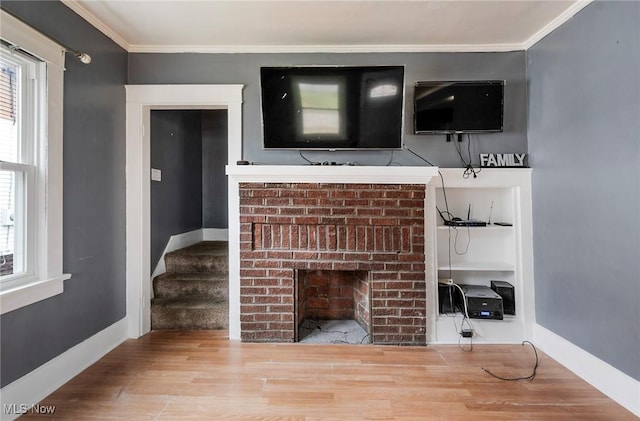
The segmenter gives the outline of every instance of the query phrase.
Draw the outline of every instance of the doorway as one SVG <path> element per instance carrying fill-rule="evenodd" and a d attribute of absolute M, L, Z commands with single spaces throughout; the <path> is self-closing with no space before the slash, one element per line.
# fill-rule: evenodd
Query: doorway
<path fill-rule="evenodd" d="M 194 330 L 210 329 L 228 330 L 228 237 L 214 234 L 228 232 L 226 166 L 227 160 L 227 110 L 177 110 L 151 110 L 151 268 L 152 272 L 151 329 Z"/>
<path fill-rule="evenodd" d="M 227 110 L 228 133 L 227 142 L 227 164 L 242 159 L 242 114 L 241 110 L 243 85 L 126 85 L 127 108 L 126 177 L 127 223 L 126 228 L 127 260 L 126 280 L 127 284 L 127 320 L 129 328 L 129 337 L 136 338 L 150 331 L 151 265 L 151 224 L 150 220 L 151 202 L 150 198 L 151 184 L 149 171 L 151 167 L 150 140 L 150 110 L 161 109 Z M 239 309 L 233 304 L 239 300 L 232 298 L 240 293 L 233 286 L 230 290 L 229 325 L 230 339 L 239 335 Z M 237 227 L 229 226 L 229 236 L 237 235 Z M 229 188 L 233 182 L 227 181 Z M 235 203 L 228 203 L 232 207 Z"/>
<path fill-rule="evenodd" d="M 228 230 L 227 198 L 228 194 L 225 171 L 228 153 L 227 134 L 227 110 L 166 110 L 151 110 L 151 167 L 153 173 L 151 185 L 151 270 L 154 272 L 171 237 L 188 233 L 195 230 L 207 229 Z"/>

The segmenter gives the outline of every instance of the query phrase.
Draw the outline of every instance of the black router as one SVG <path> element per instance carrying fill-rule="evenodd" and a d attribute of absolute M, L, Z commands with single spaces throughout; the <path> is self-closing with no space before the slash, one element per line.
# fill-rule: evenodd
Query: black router
<path fill-rule="evenodd" d="M 487 222 L 475 219 L 470 219 L 470 210 L 471 208 L 469 204 L 468 216 L 466 220 L 456 217 L 451 216 L 451 219 L 446 218 L 443 212 L 436 207 L 439 214 L 442 219 L 445 226 L 464 227 L 482 227 L 487 226 Z M 448 211 L 444 213 L 452 215 Z"/>

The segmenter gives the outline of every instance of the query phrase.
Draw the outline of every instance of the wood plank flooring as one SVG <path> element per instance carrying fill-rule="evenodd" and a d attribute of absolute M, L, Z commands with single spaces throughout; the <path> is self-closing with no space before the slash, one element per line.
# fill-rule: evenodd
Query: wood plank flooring
<path fill-rule="evenodd" d="M 80 420 L 259 420 L 263 421 L 368 420 L 638 420 L 633 415 L 541 352 L 537 377 L 533 381 L 505 382 L 491 377 L 483 371 L 483 366 L 505 377 L 529 376 L 534 362 L 533 350 L 528 346 L 512 345 L 493 345 L 475 346 L 472 352 L 465 352 L 456 346 L 403 347 L 360 345 L 254 344 L 227 340 L 225 331 L 155 331 L 137 340 L 128 340 L 44 400 L 41 405 L 55 405 L 55 415 L 44 416 L 29 413 L 21 418 Z"/>

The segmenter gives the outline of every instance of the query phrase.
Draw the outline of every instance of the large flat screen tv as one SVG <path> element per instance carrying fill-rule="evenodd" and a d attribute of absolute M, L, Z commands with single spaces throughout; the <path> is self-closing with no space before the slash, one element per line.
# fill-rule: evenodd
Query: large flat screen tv
<path fill-rule="evenodd" d="M 261 67 L 261 91 L 264 145 L 264 149 L 314 149 L 318 150 L 397 149 L 402 148 L 402 137 L 404 90 L 404 66 L 378 66 L 330 67 L 319 66 L 315 67 Z"/>
<path fill-rule="evenodd" d="M 497 132 L 503 131 L 503 107 L 504 81 L 423 81 L 415 83 L 414 98 L 414 121 L 416 134 L 437 134 Z"/>

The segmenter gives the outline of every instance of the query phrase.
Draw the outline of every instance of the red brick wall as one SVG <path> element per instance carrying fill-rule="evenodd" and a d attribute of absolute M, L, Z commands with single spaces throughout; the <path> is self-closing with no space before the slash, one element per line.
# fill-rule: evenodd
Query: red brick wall
<path fill-rule="evenodd" d="M 424 260 L 424 185 L 333 184 L 297 183 L 240 183 L 240 254 L 241 336 L 244 341 L 262 341 L 291 342 L 295 337 L 296 322 L 294 318 L 294 270 L 317 270 L 368 271 L 371 308 L 371 330 L 374 343 L 399 344 L 425 344 L 425 316 L 426 310 Z"/>
<path fill-rule="evenodd" d="M 370 303 L 369 273 L 362 271 L 354 272 L 354 314 L 355 318 L 368 334 L 371 334 Z"/>
<path fill-rule="evenodd" d="M 364 294 L 360 291 L 364 288 L 361 283 L 367 280 L 367 271 L 298 270 L 296 279 L 298 288 L 297 305 L 296 306 L 298 327 L 303 320 L 308 318 L 319 320 L 352 320 L 356 318 L 356 306 L 360 311 L 361 316 L 363 308 L 367 309 L 367 317 L 369 304 L 368 293 Z M 363 327 L 368 330 L 370 325 L 369 320 L 364 320 Z"/>

